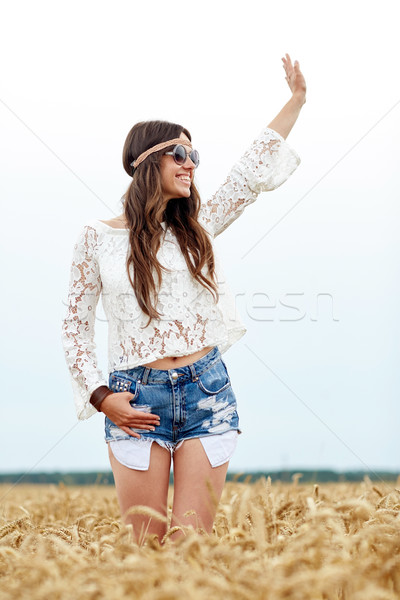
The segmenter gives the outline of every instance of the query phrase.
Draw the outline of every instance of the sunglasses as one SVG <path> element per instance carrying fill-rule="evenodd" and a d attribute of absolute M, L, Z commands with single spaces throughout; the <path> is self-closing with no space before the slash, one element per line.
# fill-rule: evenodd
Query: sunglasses
<path fill-rule="evenodd" d="M 191 150 L 189 154 L 184 145 L 179 144 L 174 147 L 172 151 L 164 153 L 167 155 L 173 156 L 175 163 L 181 166 L 184 165 L 186 161 L 188 156 L 189 156 L 196 169 L 199 165 L 199 154 L 197 150 Z"/>

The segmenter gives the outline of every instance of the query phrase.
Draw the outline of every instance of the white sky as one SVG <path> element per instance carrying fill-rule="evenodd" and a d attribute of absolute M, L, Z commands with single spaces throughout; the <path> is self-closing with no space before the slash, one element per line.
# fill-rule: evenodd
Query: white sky
<path fill-rule="evenodd" d="M 84 470 L 109 469 L 101 415 L 77 424 L 61 342 L 61 321 L 64 316 L 72 248 L 79 228 L 90 218 L 107 219 L 120 212 L 119 201 L 129 182 L 120 160 L 127 131 L 139 120 L 159 118 L 180 122 L 190 130 L 202 162 L 196 177 L 204 198 L 215 191 L 234 162 L 290 97 L 280 58 L 287 52 L 299 60 L 308 84 L 307 102 L 287 142 L 301 155 L 301 165 L 287 183 L 271 194 L 264 194 L 217 240 L 224 267 L 248 333 L 225 356 L 238 400 L 242 434 L 230 470 L 292 468 L 399 469 L 399 279 L 398 140 L 400 105 L 398 78 L 398 19 L 396 2 L 233 2 L 89 2 L 20 1 L 4 7 L 0 27 L 2 63 L 0 103 L 3 223 L 2 234 L 2 404 L 3 430 L 0 445 L 0 472 L 23 470 Z M 101 366 L 106 373 L 106 325 L 98 320 L 97 342 Z"/>

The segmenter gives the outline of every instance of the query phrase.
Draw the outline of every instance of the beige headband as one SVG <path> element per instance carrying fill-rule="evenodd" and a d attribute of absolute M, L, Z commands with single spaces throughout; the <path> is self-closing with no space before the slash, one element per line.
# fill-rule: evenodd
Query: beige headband
<path fill-rule="evenodd" d="M 142 153 L 135 161 L 130 164 L 135 168 L 151 154 L 158 151 L 168 147 L 168 146 L 180 144 L 192 148 L 191 142 L 189 140 L 185 140 L 181 138 L 174 138 L 176 139 L 169 140 L 156 145 Z"/>

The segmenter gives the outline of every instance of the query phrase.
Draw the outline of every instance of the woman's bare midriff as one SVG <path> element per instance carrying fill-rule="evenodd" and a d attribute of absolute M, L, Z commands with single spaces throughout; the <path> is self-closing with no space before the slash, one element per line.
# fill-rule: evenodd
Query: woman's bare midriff
<path fill-rule="evenodd" d="M 210 346 L 203 349 L 192 354 L 187 355 L 179 357 L 168 357 L 161 359 L 142 365 L 151 368 L 159 369 L 164 370 L 172 369 L 181 367 L 186 366 L 195 362 L 207 354 L 212 350 L 213 346 Z"/>

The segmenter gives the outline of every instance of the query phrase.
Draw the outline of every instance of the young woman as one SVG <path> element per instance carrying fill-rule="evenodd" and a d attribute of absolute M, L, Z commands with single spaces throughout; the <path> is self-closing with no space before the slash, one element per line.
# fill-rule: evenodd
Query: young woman
<path fill-rule="evenodd" d="M 190 133 L 180 125 L 161 121 L 138 122 L 129 132 L 123 150 L 123 165 L 132 180 L 123 198 L 123 212 L 119 217 L 106 221 L 94 220 L 82 229 L 74 249 L 67 314 L 63 324 L 63 342 L 79 419 L 86 419 L 97 411 L 105 413 L 105 435 L 121 511 L 131 525 L 140 544 L 146 534 L 156 534 L 161 541 L 167 530 L 167 499 L 171 461 L 173 457 L 174 487 L 171 527 L 177 527 L 171 537 L 182 535 L 187 525 L 211 532 L 228 467 L 240 431 L 235 397 L 222 354 L 246 332 L 236 315 L 233 299 L 225 282 L 213 246 L 213 239 L 230 225 L 261 192 L 274 189 L 283 183 L 301 161 L 285 141 L 305 101 L 306 85 L 297 60 L 293 66 L 288 54 L 282 60 L 292 97 L 277 116 L 260 134 L 230 172 L 225 182 L 211 199 L 202 203 L 194 183 L 194 173 L 199 164 L 199 155 L 192 147 Z M 105 379 L 97 366 L 94 339 L 95 310 L 100 294 L 109 325 L 109 378 Z M 143 505 L 160 513 L 164 518 L 153 517 L 131 508 Z"/>

